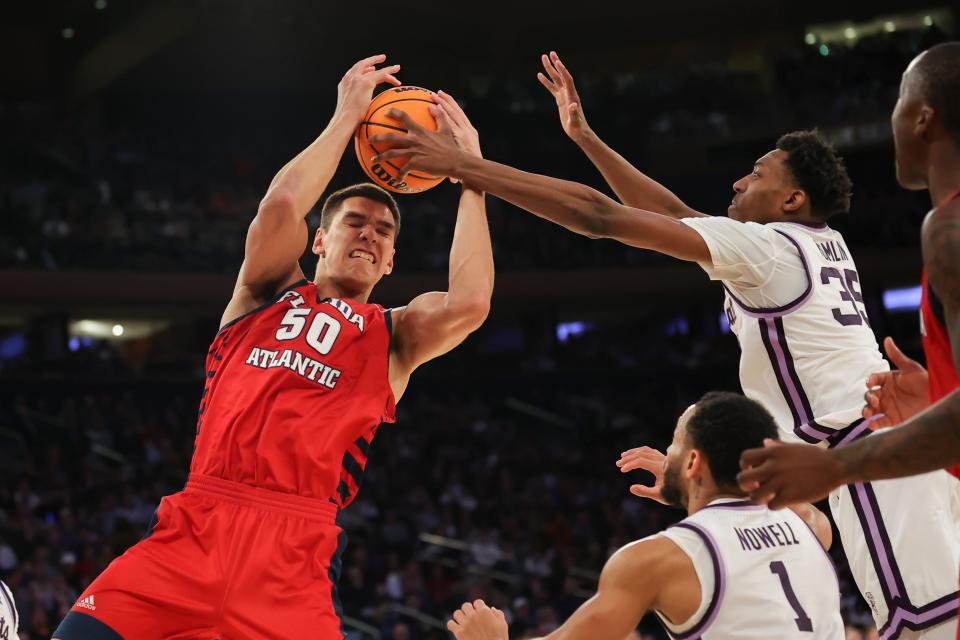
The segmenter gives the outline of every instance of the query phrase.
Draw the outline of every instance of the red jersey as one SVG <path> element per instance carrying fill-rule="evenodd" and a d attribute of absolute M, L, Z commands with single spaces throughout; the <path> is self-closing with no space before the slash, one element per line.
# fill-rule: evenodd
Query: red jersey
<path fill-rule="evenodd" d="M 949 335 L 946 329 L 943 305 L 930 286 L 926 269 L 924 268 L 922 279 L 922 292 L 920 314 L 922 339 L 929 378 L 929 397 L 931 404 L 938 401 L 960 386 L 960 379 L 953 358 Z M 954 465 L 947 470 L 960 479 L 960 465 Z M 960 195 L 960 189 L 948 197 L 941 207 Z"/>
<path fill-rule="evenodd" d="M 380 423 L 395 421 L 395 404 L 388 378 L 388 364 L 391 329 L 390 311 L 374 304 L 319 297 L 315 283 L 303 280 L 282 291 L 274 300 L 228 323 L 216 334 L 206 361 L 207 380 L 200 406 L 191 474 L 210 476 L 285 493 L 326 500 L 344 506 L 354 499 L 366 464 L 368 448 Z"/>

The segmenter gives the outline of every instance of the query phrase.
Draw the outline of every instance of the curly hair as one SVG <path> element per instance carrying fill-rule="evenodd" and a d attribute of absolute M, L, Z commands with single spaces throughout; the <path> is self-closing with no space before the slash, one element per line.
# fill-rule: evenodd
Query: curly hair
<path fill-rule="evenodd" d="M 790 132 L 780 137 L 776 144 L 776 148 L 787 152 L 786 164 L 797 184 L 807 195 L 811 206 L 811 213 L 821 219 L 826 220 L 837 214 L 844 214 L 849 211 L 852 191 L 852 184 L 843 161 L 837 154 L 834 148 L 816 130 Z"/>
<path fill-rule="evenodd" d="M 750 448 L 762 447 L 764 438 L 778 439 L 778 430 L 772 415 L 757 402 L 737 393 L 715 391 L 706 393 L 696 404 L 696 409 L 686 425 L 687 436 L 691 447 L 702 451 L 717 485 L 721 490 L 739 491 L 736 477 L 740 470 L 740 457 L 743 451 Z"/>

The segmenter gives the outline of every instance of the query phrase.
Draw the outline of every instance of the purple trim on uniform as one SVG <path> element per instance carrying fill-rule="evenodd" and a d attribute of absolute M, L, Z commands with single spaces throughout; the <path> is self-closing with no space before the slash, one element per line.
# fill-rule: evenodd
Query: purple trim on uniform
<path fill-rule="evenodd" d="M 793 364 L 792 357 L 784 333 L 782 318 L 759 319 L 761 337 L 768 354 L 782 393 L 791 411 L 794 421 L 794 432 L 805 441 L 810 435 L 798 429 L 802 425 L 808 425 L 814 420 L 813 412 Z"/>
<path fill-rule="evenodd" d="M 679 634 L 675 634 L 667 627 L 668 633 L 677 640 L 685 640 L 702 636 L 713 622 L 718 614 L 725 592 L 725 572 L 719 552 L 719 547 L 713 537 L 707 530 L 696 524 L 688 521 L 683 521 L 673 526 L 690 530 L 699 535 L 707 548 L 713 562 L 714 576 L 714 587 L 710 602 L 700 621 L 695 624 L 688 630 Z"/>
<path fill-rule="evenodd" d="M 871 424 L 875 421 L 880 418 L 879 414 L 868 419 L 858 419 L 845 428 L 837 431 L 828 440 L 829 448 L 840 447 L 844 446 L 869 434 L 872 429 Z"/>
<path fill-rule="evenodd" d="M 898 637 L 904 627 L 914 631 L 921 631 L 949 620 L 957 615 L 957 610 L 960 605 L 960 593 L 954 592 L 918 608 L 908 604 L 904 605 L 897 603 L 894 613 L 888 619 L 886 623 L 879 631 L 881 640 L 891 640 Z"/>
<path fill-rule="evenodd" d="M 873 510 L 869 495 L 873 491 L 869 484 L 858 483 L 848 486 L 866 538 L 867 545 L 873 557 L 875 567 L 881 579 L 881 585 L 888 602 L 892 602 L 894 598 L 906 596 L 900 589 L 895 573 L 895 563 L 892 550 L 885 542 L 884 538 L 881 534 L 881 528 L 885 528 L 879 513 Z"/>
<path fill-rule="evenodd" d="M 788 234 L 779 230 L 773 230 L 790 241 L 797 249 L 807 280 L 807 287 L 799 297 L 785 305 L 773 308 L 755 308 L 747 305 L 736 297 L 726 283 L 721 282 L 723 287 L 734 302 L 747 316 L 761 318 L 771 318 L 783 316 L 795 311 L 806 303 L 812 295 L 814 287 L 813 280 L 808 261 L 801 245 Z"/>
<path fill-rule="evenodd" d="M 904 627 L 917 631 L 937 625 L 955 616 L 960 602 L 960 591 L 952 593 L 919 607 L 910 602 L 894 556 L 888 534 L 883 524 L 874 490 L 869 483 L 848 486 L 861 525 L 874 567 L 880 578 L 881 587 L 888 610 L 887 623 L 879 630 L 882 640 L 896 640 Z"/>
<path fill-rule="evenodd" d="M 791 224 L 798 225 L 810 230 L 824 232 L 829 231 L 833 231 L 831 227 L 830 227 L 825 223 L 816 224 L 796 221 L 777 221 Z"/>
<path fill-rule="evenodd" d="M 737 501 L 718 503 L 712 503 L 702 508 L 705 509 L 714 508 L 733 509 L 737 510 L 744 509 L 751 510 L 766 509 L 765 505 L 756 504 L 748 500 L 737 500 Z"/>
<path fill-rule="evenodd" d="M 794 433 L 799 437 L 805 441 L 812 444 L 817 444 L 835 434 L 835 430 L 818 424 L 815 419 L 794 428 Z"/>

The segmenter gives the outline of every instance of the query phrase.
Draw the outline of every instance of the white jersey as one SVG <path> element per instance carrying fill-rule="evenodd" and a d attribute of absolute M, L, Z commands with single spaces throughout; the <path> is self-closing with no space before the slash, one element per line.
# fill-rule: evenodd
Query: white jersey
<path fill-rule="evenodd" d="M 814 640 L 843 640 L 845 632 L 840 613 L 840 594 L 835 568 L 819 541 L 803 520 L 791 510 L 774 511 L 742 500 L 715 500 L 706 507 L 658 535 L 670 539 L 690 558 L 701 584 L 701 602 L 696 614 L 681 624 L 673 624 L 658 612 L 658 616 L 672 638 L 733 639 L 748 638 Z"/>
<path fill-rule="evenodd" d="M 18 636 L 18 628 L 19 620 L 12 593 L 6 584 L 0 581 L 0 640 L 17 640 Z"/>
<path fill-rule="evenodd" d="M 700 264 L 712 278 L 722 280 L 726 291 L 725 310 L 729 323 L 741 346 L 740 379 L 744 394 L 764 405 L 774 415 L 784 440 L 821 442 L 860 419 L 865 382 L 870 374 L 888 370 L 869 323 L 856 267 L 841 235 L 827 226 L 812 227 L 796 223 L 742 223 L 719 217 L 682 220 L 701 234 L 710 250 L 713 264 Z"/>
<path fill-rule="evenodd" d="M 764 405 L 773 414 L 783 438 L 840 447 L 872 432 L 861 416 L 865 381 L 871 373 L 889 370 L 869 325 L 856 267 L 841 235 L 825 225 L 813 227 L 797 223 L 741 223 L 721 216 L 682 220 L 701 235 L 710 250 L 711 261 L 700 265 L 712 279 L 721 280 L 726 291 L 725 313 L 741 347 L 740 378 L 744 394 Z M 943 471 L 908 478 L 850 485 L 833 491 L 829 502 L 855 582 L 873 612 L 882 640 L 916 637 L 935 639 L 956 637 L 958 603 L 956 568 L 960 563 L 960 484 Z"/>

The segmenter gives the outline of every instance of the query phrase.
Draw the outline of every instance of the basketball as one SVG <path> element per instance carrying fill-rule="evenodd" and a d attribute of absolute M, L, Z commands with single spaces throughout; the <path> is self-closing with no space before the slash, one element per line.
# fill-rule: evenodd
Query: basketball
<path fill-rule="evenodd" d="M 402 110 L 421 126 L 430 131 L 437 131 L 437 124 L 428 107 L 434 103 L 429 90 L 412 86 L 401 86 L 388 89 L 374 98 L 355 134 L 355 148 L 357 156 L 364 171 L 374 183 L 393 192 L 409 194 L 423 192 L 440 183 L 444 178 L 418 173 L 410 173 L 401 181 L 398 176 L 407 159 L 397 158 L 380 163 L 373 162 L 372 157 L 390 148 L 386 145 L 374 145 L 369 142 L 369 138 L 377 135 L 389 133 L 405 133 L 402 123 L 384 115 L 391 108 Z"/>

